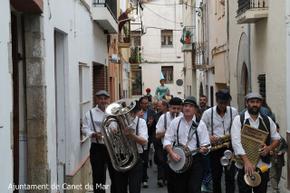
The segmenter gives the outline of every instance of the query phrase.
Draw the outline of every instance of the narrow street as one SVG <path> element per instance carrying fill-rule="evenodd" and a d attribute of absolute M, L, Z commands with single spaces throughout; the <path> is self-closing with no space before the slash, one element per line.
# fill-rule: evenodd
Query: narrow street
<path fill-rule="evenodd" d="M 102 184 L 108 155 L 122 167 L 126 167 L 129 161 L 136 161 L 128 152 L 135 156 L 140 153 L 143 162 L 147 163 L 148 155 L 143 147 L 156 139 L 161 139 L 160 148 L 156 148 L 156 162 L 165 163 L 162 146 L 166 148 L 175 163 L 189 162 L 183 154 L 183 161 L 169 149 L 172 144 L 185 145 L 190 150 L 207 154 L 209 146 L 218 146 L 216 150 L 232 145 L 235 155 L 246 155 L 257 169 L 271 169 L 272 188 L 269 180 L 267 193 L 290 193 L 290 118 L 290 0 L 64 0 L 0 0 L 0 91 L 0 155 L 5 159 L 0 159 L 0 193 L 24 193 L 28 192 L 51 193 L 92 193 L 92 175 L 99 189 L 105 189 L 109 192 L 110 180 L 108 174 L 106 184 Z M 191 177 L 173 174 L 176 192 L 184 193 L 189 186 L 197 186 L 196 179 L 201 179 L 202 169 L 209 168 L 214 179 L 220 179 L 222 171 L 220 160 L 222 155 L 224 165 L 231 163 L 228 157 L 220 152 L 210 158 L 210 163 L 191 165 Z M 167 187 L 159 187 L 157 183 L 157 169 L 155 163 L 148 170 L 148 188 L 142 188 L 141 193 L 167 193 Z M 227 189 L 234 189 L 238 193 L 238 184 L 243 184 L 246 180 L 234 178 L 234 167 L 225 174 L 231 183 L 227 183 Z M 127 176 L 114 172 L 114 178 L 119 180 L 118 188 L 123 193 L 127 185 Z M 131 174 L 133 182 L 140 183 L 135 176 L 142 176 L 142 165 L 140 161 Z M 264 174 L 260 187 L 265 187 L 268 173 Z M 114 121 L 109 114 L 116 117 L 117 128 L 109 128 Z M 130 99 L 130 105 L 124 105 L 122 99 Z M 225 193 L 224 175 L 221 190 Z M 120 127 L 123 131 L 124 137 L 116 130 Z M 196 136 L 190 134 L 194 125 Z M 220 187 L 214 186 L 215 192 L 220 192 Z M 182 153 L 194 156 L 181 148 Z M 132 189 L 141 187 L 131 183 Z M 208 175 L 207 182 L 212 179 Z"/>

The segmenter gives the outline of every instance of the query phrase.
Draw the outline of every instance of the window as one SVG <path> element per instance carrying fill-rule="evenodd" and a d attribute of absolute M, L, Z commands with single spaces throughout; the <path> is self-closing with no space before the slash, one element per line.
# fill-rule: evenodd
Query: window
<path fill-rule="evenodd" d="M 166 79 L 165 83 L 168 84 L 172 84 L 173 82 L 173 66 L 163 66 L 162 65 L 161 70 L 163 74 L 165 79 Z"/>
<path fill-rule="evenodd" d="M 171 30 L 161 30 L 161 46 L 164 47 L 171 46 L 169 47 L 173 46 L 173 31 Z"/>
<path fill-rule="evenodd" d="M 141 33 L 137 31 L 132 31 L 131 34 L 131 42 L 133 46 L 134 44 L 134 48 L 135 47 L 141 46 Z"/>
<path fill-rule="evenodd" d="M 80 127 L 82 127 L 82 122 L 86 112 L 90 110 L 91 106 L 90 101 L 91 103 L 91 84 L 89 84 L 90 82 L 90 68 L 87 64 L 83 63 L 79 63 L 79 87 L 80 113 Z M 80 131 L 81 135 L 80 136 L 80 138 L 82 142 L 85 138 Z"/>
<path fill-rule="evenodd" d="M 258 78 L 259 92 L 263 98 L 266 98 L 266 75 L 264 74 L 259 74 L 257 80 Z"/>

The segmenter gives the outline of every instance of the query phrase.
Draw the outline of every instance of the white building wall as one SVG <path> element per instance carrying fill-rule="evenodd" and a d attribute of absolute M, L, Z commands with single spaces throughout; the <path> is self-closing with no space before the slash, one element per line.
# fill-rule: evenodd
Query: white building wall
<path fill-rule="evenodd" d="M 67 71 L 65 75 L 66 98 L 65 110 L 67 114 L 66 129 L 66 173 L 69 174 L 74 171 L 82 159 L 83 159 L 88 155 L 89 145 L 90 145 L 89 140 L 82 144 L 80 142 L 80 115 L 79 82 L 79 62 L 88 64 L 92 71 L 92 62 L 97 62 L 103 64 L 107 64 L 107 53 L 106 36 L 101 28 L 90 18 L 90 14 L 80 1 L 76 1 L 72 0 L 68 1 L 59 1 L 55 0 L 50 2 L 50 6 L 46 3 L 44 3 L 44 26 L 45 48 L 46 57 L 45 60 L 45 75 L 47 86 L 47 120 L 48 142 L 48 153 L 49 167 L 51 171 L 51 184 L 57 184 L 56 142 L 56 132 L 55 127 L 56 123 L 55 116 L 56 112 L 55 105 L 55 89 L 54 66 L 54 31 L 55 29 L 67 34 L 67 47 L 68 57 Z M 92 88 L 92 77 L 90 77 L 90 81 L 86 84 L 90 84 L 90 88 Z M 92 104 L 93 97 L 90 102 Z"/>
<path fill-rule="evenodd" d="M 181 50 L 182 44 L 181 45 L 180 40 L 182 33 L 182 5 L 178 2 L 174 0 L 157 0 L 152 3 L 152 5 L 149 3 L 144 4 L 144 8 L 142 16 L 142 20 L 144 25 L 145 34 L 141 36 L 142 54 L 142 91 L 145 95 L 145 90 L 147 87 L 151 88 L 153 94 L 156 88 L 160 85 L 159 80 L 160 81 L 161 66 L 170 66 L 174 65 L 174 79 L 173 84 L 166 84 L 169 88 L 172 95 L 177 96 L 184 97 L 184 90 L 182 87 L 176 85 L 176 80 L 180 78 L 183 80 L 183 74 L 182 70 L 183 66 L 183 54 Z M 161 29 L 173 29 L 173 47 L 161 47 Z M 177 4 L 173 6 L 174 2 Z M 177 93 L 181 92 L 181 94 Z"/>
<path fill-rule="evenodd" d="M 0 3 L 1 4 L 0 11 L 0 24 L 1 28 L 0 33 L 0 61 L 1 65 L 0 76 L 0 88 L 1 92 L 0 99 L 0 152 L 1 156 L 0 163 L 1 178 L 0 183 L 0 192 L 5 192 L 9 193 L 12 192 L 12 189 L 8 189 L 9 184 L 13 182 L 13 155 L 12 151 L 13 145 L 12 106 L 13 102 L 12 91 L 12 74 L 11 45 L 10 22 L 10 6 L 9 1 L 1 0 Z"/>

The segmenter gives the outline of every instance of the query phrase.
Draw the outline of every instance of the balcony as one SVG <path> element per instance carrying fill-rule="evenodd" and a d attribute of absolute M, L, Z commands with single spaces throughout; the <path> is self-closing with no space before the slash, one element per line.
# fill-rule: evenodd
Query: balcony
<path fill-rule="evenodd" d="M 180 40 L 182 44 L 183 44 L 182 49 L 183 52 L 188 51 L 192 51 L 193 38 L 195 27 L 189 26 L 185 26 L 183 29 L 183 31 L 182 36 Z"/>
<path fill-rule="evenodd" d="M 258 22 L 257 21 L 268 17 L 268 0 L 238 0 L 238 5 L 237 16 L 236 16 L 238 25 L 239 24 L 252 23 Z"/>
<path fill-rule="evenodd" d="M 131 44 L 130 29 L 130 22 L 127 22 L 122 28 L 120 32 L 119 31 L 119 35 L 118 40 L 119 40 L 118 44 L 119 48 L 129 48 Z"/>
<path fill-rule="evenodd" d="M 92 18 L 105 30 L 109 33 L 117 33 L 118 31 L 117 12 L 117 1 L 115 0 L 93 0 L 93 4 L 91 12 L 92 12 Z"/>
<path fill-rule="evenodd" d="M 41 14 L 43 11 L 43 0 L 10 0 L 11 5 L 12 3 L 13 8 L 20 12 L 27 13 L 32 13 Z"/>

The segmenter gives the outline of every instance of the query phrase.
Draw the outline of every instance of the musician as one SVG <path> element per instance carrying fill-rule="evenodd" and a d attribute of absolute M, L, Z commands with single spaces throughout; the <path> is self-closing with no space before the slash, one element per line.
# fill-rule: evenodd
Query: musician
<path fill-rule="evenodd" d="M 148 141 L 148 135 L 146 121 L 143 119 L 138 117 L 139 109 L 137 105 L 136 105 L 134 109 L 130 111 L 131 115 L 131 116 L 136 117 L 135 118 L 132 124 L 127 127 L 129 128 L 125 128 L 125 135 L 130 139 L 134 141 L 137 145 L 138 152 L 139 154 L 139 158 L 137 163 L 133 168 L 128 171 L 124 172 L 120 172 L 116 171 L 115 170 L 114 179 L 116 179 L 115 192 L 118 193 L 128 193 L 127 188 L 129 185 L 129 193 L 140 193 L 141 189 L 143 164 L 142 162 L 141 155 L 144 151 L 144 145 L 146 145 Z"/>
<path fill-rule="evenodd" d="M 111 193 L 113 193 L 114 187 L 113 168 L 106 148 L 103 141 L 101 131 L 101 125 L 103 120 L 105 116 L 105 109 L 109 102 L 110 96 L 108 92 L 104 90 L 101 90 L 96 93 L 96 106 L 86 113 L 84 119 L 82 127 L 82 131 L 85 135 L 90 137 L 91 139 L 90 156 L 90 160 L 92 169 L 93 185 L 94 193 L 105 193 L 105 190 L 99 187 L 104 187 L 106 180 L 106 164 L 108 167 L 109 173 L 111 180 Z"/>
<path fill-rule="evenodd" d="M 170 169 L 169 173 L 174 177 L 174 183 L 170 185 L 172 185 L 173 189 L 172 193 L 200 193 L 201 191 L 202 174 L 203 170 L 202 163 L 202 157 L 200 153 L 207 153 L 209 149 L 207 148 L 210 143 L 208 134 L 205 123 L 202 121 L 198 122 L 196 115 L 198 108 L 196 101 L 194 97 L 189 97 L 184 100 L 183 106 L 183 115 L 174 119 L 171 123 L 165 134 L 164 141 L 163 145 L 170 157 L 170 161 L 177 162 L 179 161 L 181 157 L 173 151 L 174 144 L 181 145 L 187 145 L 190 151 L 199 150 L 199 153 L 193 155 L 189 158 L 193 160 L 190 168 L 183 173 L 177 173 Z"/>
<path fill-rule="evenodd" d="M 161 164 L 158 167 L 158 186 L 163 186 L 163 182 L 165 182 L 168 171 L 168 166 L 166 163 L 166 151 L 162 148 L 163 144 L 164 136 L 166 131 L 169 127 L 172 120 L 177 117 L 182 116 L 182 111 L 181 113 L 182 107 L 182 103 L 183 103 L 181 99 L 177 97 L 173 97 L 169 102 L 169 112 L 165 112 L 165 113 L 161 115 L 156 125 L 156 138 L 157 140 L 161 140 L 160 143 L 162 145 L 159 149 L 155 149 L 155 151 L 159 153 L 158 157 L 162 158 Z M 172 188 L 171 189 L 170 185 L 175 182 L 173 181 L 170 182 L 170 177 L 169 177 L 167 185 L 168 192 L 170 193 Z"/>
<path fill-rule="evenodd" d="M 205 123 L 207 127 L 209 134 L 212 147 L 213 146 L 217 145 L 224 142 L 220 141 L 222 137 L 229 136 L 232 123 L 234 117 L 239 114 L 236 109 L 228 105 L 231 98 L 230 93 L 226 90 L 219 90 L 216 94 L 216 101 L 217 105 L 213 107 L 206 110 L 203 114 L 202 119 Z M 224 156 L 224 151 L 229 147 L 223 147 L 215 151 L 211 151 L 209 155 L 210 159 L 210 167 L 212 168 L 213 192 L 217 193 L 221 193 L 221 179 L 223 171 L 223 168 L 220 162 L 220 158 Z M 225 181 L 226 193 L 235 193 L 235 176 L 236 172 L 234 164 L 232 164 L 231 167 L 224 170 L 225 177 Z"/>
<path fill-rule="evenodd" d="M 280 137 L 276 129 L 276 125 L 271 118 L 260 113 L 259 113 L 261 106 L 262 102 L 262 98 L 260 94 L 254 93 L 249 93 L 246 97 L 246 101 L 247 111 L 240 115 L 235 117 L 232 127 L 231 132 L 232 143 L 235 154 L 236 155 L 240 156 L 244 164 L 242 165 L 237 162 L 236 165 L 239 168 L 238 173 L 238 184 L 240 193 L 252 193 L 252 189 L 256 193 L 267 193 L 267 184 L 269 180 L 269 170 L 265 172 L 260 174 L 262 180 L 260 185 L 254 188 L 247 185 L 244 180 L 244 175 L 245 173 L 251 176 L 258 166 L 266 165 L 269 169 L 271 166 L 270 159 L 269 155 L 270 151 L 274 151 L 279 144 Z M 262 130 L 268 132 L 268 136 L 266 142 L 260 149 L 258 153 L 262 156 L 257 165 L 253 165 L 250 161 L 246 153 L 244 148 L 241 143 L 241 129 L 245 123 L 254 128 Z"/>

